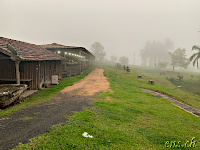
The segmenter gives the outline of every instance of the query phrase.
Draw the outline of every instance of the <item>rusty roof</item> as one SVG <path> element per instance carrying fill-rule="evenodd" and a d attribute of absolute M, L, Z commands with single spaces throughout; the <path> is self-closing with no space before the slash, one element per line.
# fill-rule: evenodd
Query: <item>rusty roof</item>
<path fill-rule="evenodd" d="M 25 60 L 33 61 L 52 60 L 60 60 L 64 59 L 63 57 L 56 54 L 50 51 L 49 51 L 42 47 L 38 45 L 28 43 L 11 39 L 6 38 L 2 37 L 0 37 L 0 46 L 1 50 L 2 50 L 7 54 L 11 56 L 12 54 L 12 53 L 8 48 L 7 44 L 11 45 L 15 50 L 17 53 L 17 55 L 20 59 Z"/>

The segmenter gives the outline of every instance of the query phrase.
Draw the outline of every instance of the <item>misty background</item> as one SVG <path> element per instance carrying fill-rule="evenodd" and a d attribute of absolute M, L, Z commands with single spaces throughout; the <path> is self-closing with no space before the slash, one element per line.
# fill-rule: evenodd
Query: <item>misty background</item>
<path fill-rule="evenodd" d="M 36 44 L 40 45 L 42 44 L 57 43 L 69 46 L 81 46 L 91 51 L 91 46 L 94 42 L 98 42 L 103 46 L 106 53 L 106 57 L 109 61 L 112 55 L 118 57 L 125 56 L 129 58 L 129 64 L 133 64 L 134 60 L 134 52 L 136 57 L 135 62 L 136 65 L 141 65 L 140 50 L 144 48 L 147 41 L 156 41 L 165 43 L 166 39 L 170 39 L 173 43 L 174 47 L 173 50 L 180 48 L 184 48 L 188 58 L 192 54 L 191 51 L 193 45 L 200 45 L 200 17 L 200 0 L 116 0 L 50 0 L 1 0 L 0 11 L 0 36 Z"/>

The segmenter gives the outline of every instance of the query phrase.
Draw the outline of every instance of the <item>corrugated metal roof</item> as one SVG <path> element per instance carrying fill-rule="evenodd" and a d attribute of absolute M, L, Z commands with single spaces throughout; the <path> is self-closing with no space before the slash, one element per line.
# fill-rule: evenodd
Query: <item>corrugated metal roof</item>
<path fill-rule="evenodd" d="M 48 48 L 46 49 L 51 48 L 76 48 L 74 49 L 79 48 L 83 48 L 84 50 L 84 47 L 68 46 L 63 45 L 56 43 L 51 43 L 53 44 L 48 44 L 40 45 L 44 48 Z"/>
<path fill-rule="evenodd" d="M 8 50 L 7 45 L 8 44 L 9 44 L 16 50 L 17 54 L 17 56 L 23 60 L 35 61 L 38 60 L 38 61 L 45 60 L 61 60 L 65 58 L 54 53 L 50 51 L 49 51 L 42 47 L 38 45 L 28 43 L 11 39 L 6 38 L 2 37 L 0 37 L 0 48 L 5 51 L 7 52 L 5 53 L 12 53 Z"/>

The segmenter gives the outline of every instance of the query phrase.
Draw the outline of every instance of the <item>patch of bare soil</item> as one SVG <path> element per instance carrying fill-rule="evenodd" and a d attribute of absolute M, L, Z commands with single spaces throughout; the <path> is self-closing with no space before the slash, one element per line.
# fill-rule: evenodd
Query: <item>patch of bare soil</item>
<path fill-rule="evenodd" d="M 110 84 L 107 80 L 107 79 L 103 74 L 103 69 L 96 68 L 96 69 L 91 72 L 90 74 L 80 81 L 76 83 L 72 86 L 69 86 L 62 90 L 61 89 L 61 93 L 69 93 L 71 91 L 76 91 L 75 95 L 93 95 L 98 92 L 112 92 L 111 88 L 110 90 L 109 88 Z"/>
<path fill-rule="evenodd" d="M 68 115 L 72 115 L 72 111 L 81 111 L 84 106 L 89 107 L 88 103 L 92 100 L 91 98 L 95 93 L 103 91 L 104 92 L 109 91 L 109 83 L 106 79 L 103 74 L 103 69 L 95 69 L 87 76 L 82 80 L 73 85 L 74 86 L 67 87 L 57 94 L 54 97 L 51 101 L 43 104 L 22 110 L 16 112 L 8 116 L 0 118 L 0 150 L 6 150 L 15 147 L 20 142 L 25 143 L 29 142 L 29 139 L 42 133 L 49 132 L 49 127 L 55 124 L 67 121 L 66 116 Z"/>
<path fill-rule="evenodd" d="M 151 94 L 155 96 L 156 97 L 161 97 L 174 103 L 172 103 L 172 104 L 188 112 L 193 114 L 194 115 L 198 117 L 200 117 L 200 109 L 194 107 L 184 103 L 178 100 L 173 97 L 167 95 L 160 92 L 155 91 L 142 88 L 143 91 Z"/>

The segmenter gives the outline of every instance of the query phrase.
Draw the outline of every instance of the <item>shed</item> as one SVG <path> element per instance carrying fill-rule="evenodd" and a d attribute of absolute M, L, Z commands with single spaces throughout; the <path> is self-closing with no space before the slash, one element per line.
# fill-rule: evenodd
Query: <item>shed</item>
<path fill-rule="evenodd" d="M 61 80 L 61 60 L 64 60 L 64 57 L 62 57 L 37 45 L 24 42 L 6 38 L 2 37 L 0 37 L 0 84 L 17 83 L 17 84 L 24 83 L 28 85 L 30 89 L 40 89 L 43 87 L 48 87 L 52 82 L 52 77 L 53 75 L 57 75 L 59 80 L 60 78 Z"/>
<path fill-rule="evenodd" d="M 61 56 L 65 58 L 65 59 L 62 63 L 62 77 L 65 77 L 79 74 L 83 72 L 85 70 L 92 65 L 93 65 L 95 58 L 95 56 L 86 49 L 84 47 L 68 46 L 63 45 L 55 43 L 50 44 L 40 45 L 44 48 L 55 53 L 56 54 Z"/>

